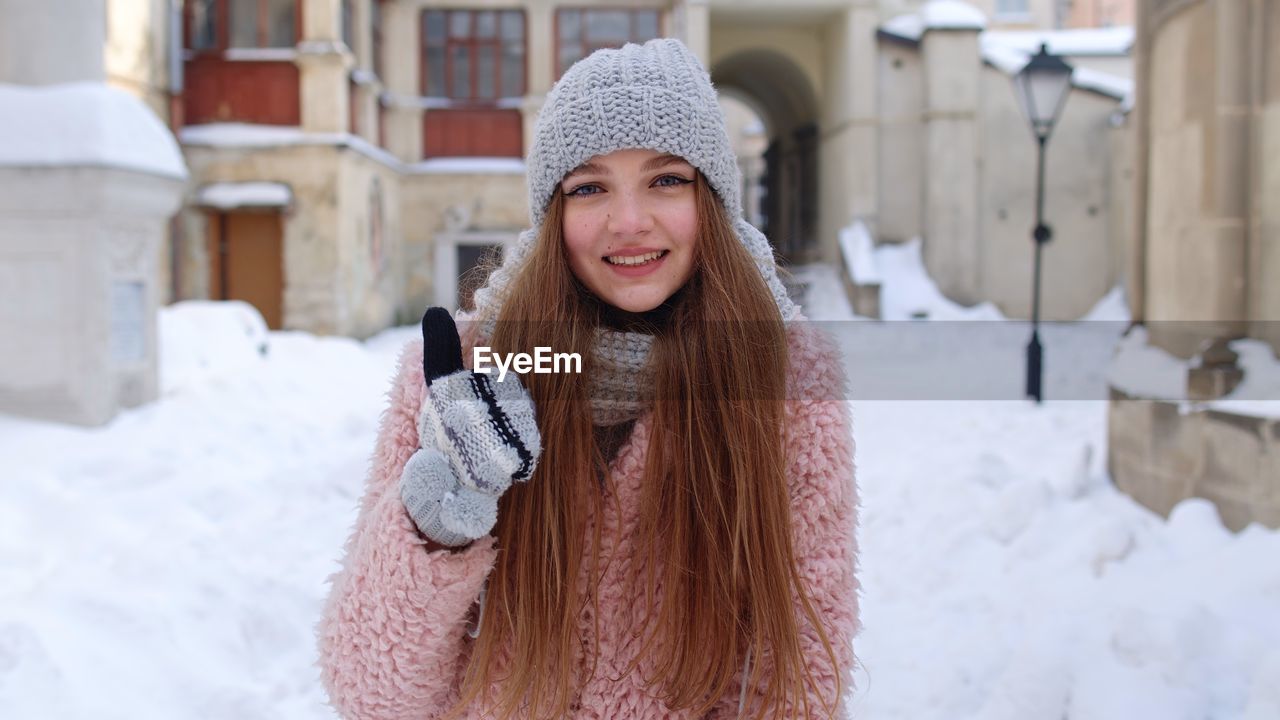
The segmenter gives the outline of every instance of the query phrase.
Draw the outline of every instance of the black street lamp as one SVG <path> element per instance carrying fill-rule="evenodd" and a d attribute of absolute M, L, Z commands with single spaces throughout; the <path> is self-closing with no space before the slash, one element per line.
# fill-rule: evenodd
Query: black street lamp
<path fill-rule="evenodd" d="M 1032 313 L 1033 333 L 1027 348 L 1026 394 L 1038 403 L 1042 402 L 1042 348 L 1038 332 L 1040 304 L 1041 249 L 1051 239 L 1051 230 L 1043 223 L 1045 153 L 1047 142 L 1058 120 L 1069 93 L 1073 68 L 1060 58 L 1049 53 L 1046 44 L 1042 44 L 1039 51 L 1013 79 L 1014 89 L 1021 108 L 1038 142 L 1038 153 L 1035 226 L 1033 232 L 1034 250 L 1033 301 Z"/>

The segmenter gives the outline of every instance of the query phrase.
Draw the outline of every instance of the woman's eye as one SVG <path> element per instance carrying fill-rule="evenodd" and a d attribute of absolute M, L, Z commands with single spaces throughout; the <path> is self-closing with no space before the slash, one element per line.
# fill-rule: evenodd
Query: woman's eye
<path fill-rule="evenodd" d="M 655 180 L 655 184 L 664 187 L 676 187 L 688 184 L 693 181 L 676 175 L 664 175 Z"/>
<path fill-rule="evenodd" d="M 595 193 L 601 189 L 597 186 L 592 184 L 584 184 L 564 194 L 567 196 L 575 196 L 579 197 L 597 194 Z"/>

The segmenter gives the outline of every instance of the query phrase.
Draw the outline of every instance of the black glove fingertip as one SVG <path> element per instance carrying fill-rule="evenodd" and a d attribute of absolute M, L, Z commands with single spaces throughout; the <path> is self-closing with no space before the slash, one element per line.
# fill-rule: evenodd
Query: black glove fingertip
<path fill-rule="evenodd" d="M 423 366 L 425 380 L 427 384 L 440 377 L 454 373 L 464 368 L 461 343 L 455 322 L 446 309 L 440 307 L 431 307 L 423 314 L 422 327 L 424 344 L 423 353 Z"/>

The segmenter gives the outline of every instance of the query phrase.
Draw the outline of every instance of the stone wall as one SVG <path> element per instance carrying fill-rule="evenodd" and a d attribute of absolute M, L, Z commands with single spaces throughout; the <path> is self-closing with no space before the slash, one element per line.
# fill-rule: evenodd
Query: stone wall
<path fill-rule="evenodd" d="M 1236 531 L 1255 521 L 1272 528 L 1280 528 L 1280 419 L 1249 416 L 1207 409 L 1184 410 L 1181 403 L 1133 398 L 1113 389 L 1108 418 L 1109 472 L 1117 487 L 1151 509 L 1166 516 L 1177 503 L 1189 497 L 1203 497 L 1215 503 L 1225 525 Z"/>
<path fill-rule="evenodd" d="M 418 171 L 411 171 L 402 178 L 401 202 L 405 236 L 403 262 L 405 271 L 404 305 L 420 317 L 422 311 L 434 303 L 434 266 L 435 236 L 446 229 L 446 216 L 457 218 L 458 230 L 480 230 L 517 233 L 529 225 L 527 194 L 523 171 L 484 174 L 464 173 L 423 172 L 420 165 Z"/>
<path fill-rule="evenodd" d="M 208 212 L 192 205 L 201 186 L 207 183 L 265 181 L 282 183 L 290 187 L 294 201 L 283 217 L 284 327 L 324 334 L 339 334 L 363 337 L 383 329 L 398 318 L 404 281 L 400 263 L 400 188 L 396 170 L 351 149 L 333 145 L 316 144 L 236 149 L 188 146 L 184 150 L 194 179 L 181 218 L 181 280 L 184 298 L 209 298 Z M 374 252 L 370 225 L 371 199 L 375 178 L 382 196 L 384 246 Z"/>
<path fill-rule="evenodd" d="M 1110 139 L 1110 120 L 1118 101 L 1091 91 L 1073 89 L 1046 149 L 1045 222 L 1053 232 L 1052 240 L 1043 249 L 1042 318 L 1068 321 L 1082 316 L 1121 279 L 1113 251 L 1120 239 L 1112 234 L 1110 182 L 1114 149 Z M 979 226 L 982 248 L 977 257 L 979 296 L 994 303 L 1009 317 L 1029 317 L 1031 312 L 1034 216 L 1036 196 L 1036 141 L 1017 104 L 1010 76 L 989 66 L 983 72 L 981 136 L 982 158 Z"/>

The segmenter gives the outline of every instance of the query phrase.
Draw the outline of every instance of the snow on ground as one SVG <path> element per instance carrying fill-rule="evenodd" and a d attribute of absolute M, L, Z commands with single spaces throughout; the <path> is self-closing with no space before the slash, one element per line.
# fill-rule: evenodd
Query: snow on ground
<path fill-rule="evenodd" d="M 107 427 L 89 431 L 0 415 L 0 447 L 9 473 L 0 487 L 0 718 L 39 719 L 330 719 L 314 666 L 314 624 L 355 513 L 376 426 L 399 348 L 417 329 L 393 329 L 366 342 L 264 330 L 243 305 L 185 302 L 161 312 L 164 397 L 153 405 L 123 413 Z M 853 405 L 862 514 L 860 535 L 863 621 L 851 717 L 881 720 L 1132 720 L 1275 720 L 1280 711 L 1280 533 L 1253 526 L 1232 536 L 1204 501 L 1183 502 L 1167 522 L 1115 491 L 1106 478 L 1104 402 L 857 401 Z M 964 317 L 931 289 L 907 247 L 878 252 L 886 290 L 900 312 Z M 935 323 L 853 321 L 831 268 L 801 272 L 808 312 L 836 329 L 850 325 L 909 328 Z M 1114 316 L 1119 306 L 1112 295 L 1094 313 Z M 853 364 L 854 387 L 868 383 L 867 370 Z M 881 354 L 881 365 L 900 365 L 902 358 Z"/>

